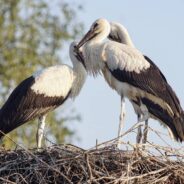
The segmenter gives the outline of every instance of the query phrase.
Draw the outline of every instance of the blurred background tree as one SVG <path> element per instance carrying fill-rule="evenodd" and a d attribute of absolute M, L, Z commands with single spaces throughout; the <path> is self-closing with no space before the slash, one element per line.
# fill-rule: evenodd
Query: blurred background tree
<path fill-rule="evenodd" d="M 19 82 L 26 78 L 39 69 L 61 63 L 65 59 L 68 54 L 68 48 L 65 48 L 67 44 L 81 34 L 83 29 L 82 23 L 77 20 L 77 12 L 82 10 L 81 5 L 75 4 L 70 4 L 64 0 L 61 1 L 57 0 L 50 1 L 44 0 L 1 0 L 0 3 L 0 98 L 1 106 L 5 101 L 10 93 Z M 68 116 L 62 117 L 58 117 L 56 112 L 50 113 L 47 119 L 49 131 L 47 133 L 47 137 L 49 137 L 56 143 L 62 143 L 69 139 L 71 140 L 74 135 L 73 131 L 66 127 L 67 122 L 76 119 L 80 120 L 80 116 L 74 111 Z M 15 130 L 8 135 L 15 141 L 30 147 L 36 146 L 35 135 L 36 137 L 37 122 L 32 122 Z M 8 147 L 12 147 L 13 143 L 6 137 L 3 142 Z"/>

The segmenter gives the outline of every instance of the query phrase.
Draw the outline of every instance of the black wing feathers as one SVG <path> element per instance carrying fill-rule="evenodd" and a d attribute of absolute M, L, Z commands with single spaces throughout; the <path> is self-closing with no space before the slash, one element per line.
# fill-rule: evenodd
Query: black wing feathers
<path fill-rule="evenodd" d="M 150 67 L 146 70 L 141 71 L 140 73 L 132 72 L 127 71 L 118 69 L 114 70 L 112 70 L 107 66 L 112 75 L 119 81 L 128 83 L 133 86 L 138 88 L 164 100 L 165 102 L 169 104 L 174 112 L 180 112 L 181 110 L 180 104 L 178 99 L 176 95 L 172 89 L 167 82 L 166 78 L 164 76 L 157 66 L 147 57 L 145 55 L 145 59 L 150 63 Z"/>
<path fill-rule="evenodd" d="M 172 99 L 179 113 L 182 113 L 182 109 L 180 105 L 180 102 L 176 94 L 173 90 L 171 86 L 167 83 L 167 81 L 165 77 L 158 67 L 151 59 L 146 56 L 144 56 L 145 59 L 158 70 L 160 75 L 161 75 L 162 79 L 165 80 L 167 88 L 168 94 L 169 92 L 170 96 Z"/>
<path fill-rule="evenodd" d="M 28 121 L 35 119 L 37 117 L 41 116 L 54 109 L 58 106 L 62 104 L 67 98 L 70 93 L 70 91 L 67 96 L 67 97 L 47 97 L 42 94 L 36 94 L 31 88 L 35 81 L 34 77 L 29 77 L 20 83 L 15 89 L 9 97 L 8 99 L 0 111 L 0 130 L 4 132 L 5 133 L 7 133 Z M 2 136 L 1 134 L 0 137 Z"/>
<path fill-rule="evenodd" d="M 141 98 L 141 100 L 148 108 L 149 113 L 150 113 L 154 116 L 158 118 L 159 116 L 159 119 L 163 122 L 171 129 L 174 136 L 177 141 L 182 141 L 183 139 L 183 134 L 182 132 L 180 133 L 181 130 L 183 130 L 182 124 L 181 123 L 177 123 L 177 121 L 170 116 L 167 111 L 157 104 L 156 104 L 152 101 L 146 98 Z"/>

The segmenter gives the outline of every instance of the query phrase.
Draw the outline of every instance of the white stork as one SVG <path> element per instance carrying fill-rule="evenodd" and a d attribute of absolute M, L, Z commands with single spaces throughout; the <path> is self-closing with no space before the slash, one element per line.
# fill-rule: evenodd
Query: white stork
<path fill-rule="evenodd" d="M 75 53 L 74 50 L 76 44 L 74 41 L 70 46 L 70 57 L 73 64 L 73 68 L 66 65 L 58 65 L 49 67 L 41 71 L 34 74 L 28 78 L 22 81 L 14 90 L 11 94 L 8 99 L 3 106 L 0 111 L 0 138 L 2 138 L 4 134 L 6 134 L 25 123 L 36 118 L 39 119 L 37 135 L 37 147 L 40 148 L 43 135 L 45 124 L 45 117 L 48 112 L 53 110 L 64 103 L 68 98 L 75 98 L 79 93 L 85 81 L 87 75 L 84 64 L 83 59 L 80 53 Z"/>
<path fill-rule="evenodd" d="M 167 126 L 171 131 L 174 138 L 178 141 L 184 141 L 184 113 L 181 106 L 179 101 L 176 95 L 170 86 L 167 82 L 165 78 L 158 68 L 150 59 L 146 57 L 139 51 L 137 49 L 127 45 L 116 42 L 106 39 L 109 35 L 111 30 L 110 25 L 108 21 L 104 19 L 99 19 L 93 23 L 90 29 L 82 39 L 77 46 L 79 50 L 82 46 L 82 50 L 87 71 L 88 71 L 94 74 L 98 74 L 102 70 L 105 75 L 109 85 L 118 92 L 121 96 L 126 97 L 131 101 L 138 104 L 137 105 L 141 111 L 142 116 L 141 121 L 146 121 L 150 117 L 159 120 L 163 124 Z"/>
<path fill-rule="evenodd" d="M 116 22 L 110 22 L 111 30 L 109 35 L 108 38 L 112 40 L 129 46 L 133 48 L 135 48 L 135 47 L 126 28 L 121 24 Z M 142 137 L 142 133 L 141 126 L 138 127 L 138 132 L 136 140 L 138 144 L 139 143 L 140 143 L 142 138 L 142 143 L 145 144 L 147 140 L 148 126 L 148 120 L 146 120 L 145 123 L 145 127 L 143 131 L 143 140 Z M 120 121 L 118 137 L 119 136 L 121 135 L 121 131 L 123 127 L 122 127 L 124 123 L 123 124 L 125 113 L 125 109 L 124 98 L 122 102 L 121 101 L 122 108 L 121 106 L 122 112 L 121 110 Z M 131 102 L 132 104 L 136 113 L 138 118 L 138 122 L 140 122 L 142 114 L 141 115 L 141 110 L 137 104 L 139 104 L 132 101 Z M 147 59 L 146 55 L 145 58 L 146 59 Z M 149 63 L 149 60 L 148 61 Z"/>

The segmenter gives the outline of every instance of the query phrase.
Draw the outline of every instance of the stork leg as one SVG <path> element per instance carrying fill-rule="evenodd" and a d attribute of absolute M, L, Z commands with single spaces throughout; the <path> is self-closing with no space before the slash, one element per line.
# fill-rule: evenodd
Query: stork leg
<path fill-rule="evenodd" d="M 142 142 L 144 145 L 147 141 L 148 129 L 148 118 L 145 122 L 145 125 L 143 133 L 143 138 Z"/>
<path fill-rule="evenodd" d="M 141 141 L 142 137 L 142 129 L 140 124 L 138 127 L 137 137 L 136 138 L 136 142 L 138 145 Z M 138 116 L 138 123 L 142 122 L 140 121 L 141 119 L 141 114 L 138 114 L 137 118 Z"/>
<path fill-rule="evenodd" d="M 143 115 L 140 119 L 140 122 L 145 122 L 145 127 L 143 133 L 143 138 L 142 143 L 145 144 L 147 141 L 148 127 L 148 125 L 149 113 L 146 107 L 144 106 L 141 107 L 141 108 Z M 143 147 L 143 151 L 145 149 L 145 145 L 144 144 Z"/>
<path fill-rule="evenodd" d="M 122 130 L 124 126 L 125 114 L 125 99 L 122 95 L 121 98 L 121 110 L 119 122 L 118 137 L 117 147 L 120 149 L 121 144 L 120 139 L 120 135 L 121 137 Z"/>
<path fill-rule="evenodd" d="M 45 124 L 45 122 L 46 116 L 41 116 L 40 118 L 39 116 L 38 124 L 38 128 L 36 137 L 37 143 L 37 147 L 38 149 L 41 148 L 42 140 L 44 132 Z"/>

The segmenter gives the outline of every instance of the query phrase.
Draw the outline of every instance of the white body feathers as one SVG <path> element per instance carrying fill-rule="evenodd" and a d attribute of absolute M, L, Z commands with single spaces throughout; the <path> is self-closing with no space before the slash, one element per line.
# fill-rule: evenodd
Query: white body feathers
<path fill-rule="evenodd" d="M 143 70 L 148 69 L 150 66 L 149 62 L 146 61 L 143 56 L 141 52 L 140 52 L 136 49 L 123 44 L 108 40 L 105 41 L 100 44 L 85 43 L 87 44 L 81 49 L 84 54 L 86 65 L 87 70 L 91 73 L 96 74 L 105 67 L 105 62 L 111 70 L 119 69 L 131 72 L 133 71 L 137 73 L 139 73 Z"/>
<path fill-rule="evenodd" d="M 58 97 L 62 96 L 65 97 L 71 89 L 75 76 L 73 70 L 69 67 L 65 65 L 56 66 L 53 66 L 36 73 L 33 75 L 35 78 L 35 82 L 31 88 L 36 94 L 43 94 L 48 97 Z"/>
<path fill-rule="evenodd" d="M 79 65 L 74 65 L 73 69 L 70 67 L 66 65 L 60 65 L 52 66 L 48 68 L 35 73 L 33 76 L 35 77 L 35 82 L 31 87 L 32 90 L 37 94 L 43 94 L 44 96 L 51 97 L 62 97 L 60 96 L 66 97 L 70 90 L 71 90 L 71 95 L 69 96 L 73 98 L 78 95 L 85 81 L 87 74 L 84 67 L 83 67 L 81 63 L 77 64 Z"/>

